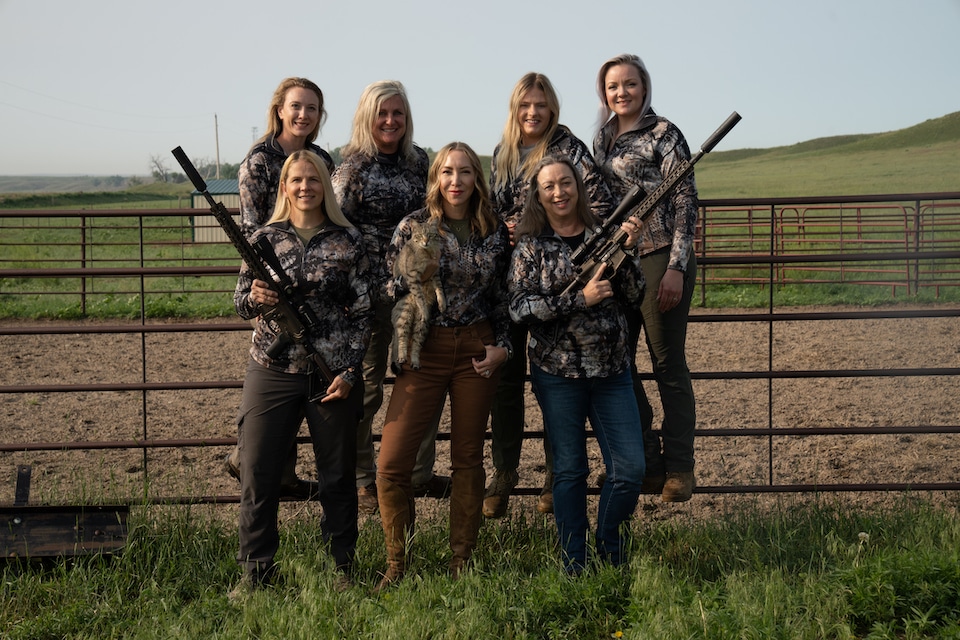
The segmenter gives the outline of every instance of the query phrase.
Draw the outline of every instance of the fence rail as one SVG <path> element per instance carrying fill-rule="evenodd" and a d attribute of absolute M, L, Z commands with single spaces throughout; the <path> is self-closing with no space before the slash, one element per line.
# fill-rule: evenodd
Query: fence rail
<path fill-rule="evenodd" d="M 781 425 L 773 418 L 779 382 L 897 379 L 944 379 L 960 381 L 960 368 L 948 362 L 919 366 L 789 368 L 781 364 L 773 334 L 791 323 L 849 322 L 881 320 L 956 318 L 960 313 L 955 304 L 906 308 L 800 311 L 778 309 L 772 292 L 784 283 L 809 284 L 823 281 L 887 286 L 911 296 L 923 289 L 960 286 L 960 193 L 799 199 L 703 201 L 697 245 L 701 298 L 706 300 L 712 287 L 739 283 L 770 288 L 770 303 L 766 310 L 731 313 L 695 312 L 690 326 L 726 323 L 765 328 L 768 349 L 762 365 L 750 370 L 692 370 L 695 384 L 761 383 L 754 395 L 765 395 L 766 416 L 751 416 L 750 425 L 714 425 L 697 429 L 699 441 L 764 442 L 766 447 L 733 445 L 729 449 L 743 455 L 747 450 L 765 465 L 764 473 L 748 482 L 713 482 L 697 487 L 698 494 L 934 490 L 959 490 L 960 481 L 954 468 L 935 481 L 907 477 L 869 482 L 782 482 L 774 443 L 787 439 L 945 436 L 960 449 L 960 425 L 923 420 L 896 424 Z M 12 353 L 20 340 L 53 336 L 111 342 L 127 337 L 138 341 L 139 379 L 93 382 L 69 376 L 42 382 L 0 377 L 0 401 L 10 399 L 6 420 L 17 419 L 31 399 L 53 393 L 97 398 L 136 395 L 139 406 L 138 437 L 77 437 L 68 430 L 59 437 L 30 442 L 10 436 L 10 429 L 0 430 L 0 470 L 9 470 L 42 454 L 61 455 L 99 451 L 129 451 L 141 456 L 142 500 L 154 503 L 232 503 L 239 499 L 231 492 L 166 492 L 150 480 L 177 472 L 177 461 L 232 446 L 236 438 L 222 436 L 222 429 L 198 437 L 156 437 L 154 423 L 177 418 L 163 414 L 163 394 L 222 391 L 236 395 L 243 381 L 220 377 L 242 373 L 242 368 L 199 380 L 149 379 L 147 362 L 163 357 L 150 339 L 161 334 L 249 334 L 247 322 L 155 322 L 142 315 L 139 322 L 106 324 L 27 322 L 0 322 L 0 342 Z M 60 279 L 78 284 L 70 293 L 84 297 L 97 295 L 96 279 L 133 278 L 138 284 L 122 290 L 142 298 L 170 291 L 148 286 L 150 279 L 236 279 L 237 259 L 230 245 L 222 255 L 209 256 L 210 242 L 195 254 L 182 211 L 0 211 L 0 303 L 13 297 L 51 295 L 51 289 L 22 284 L 33 279 Z M 15 233 L 30 228 L 43 228 L 45 241 L 34 246 L 37 255 L 27 259 Z M 233 291 L 210 284 L 180 288 L 185 293 Z M 542 439 L 543 433 L 529 428 L 524 435 L 531 440 Z M 139 223 L 109 227 L 108 221 L 132 219 Z M 75 242 L 53 238 L 59 232 L 74 234 Z M 538 487 L 520 487 L 517 494 L 537 494 Z M 151 233 L 174 234 L 181 239 L 150 238 Z M 164 451 L 183 452 L 180 458 L 159 455 Z M 99 255 L 125 247 L 125 255 Z M 4 245 L 22 252 L 14 258 Z M 170 224 L 149 222 L 158 216 Z M 649 369 L 641 355 L 640 371 Z M 116 238 L 113 233 L 136 238 Z"/>

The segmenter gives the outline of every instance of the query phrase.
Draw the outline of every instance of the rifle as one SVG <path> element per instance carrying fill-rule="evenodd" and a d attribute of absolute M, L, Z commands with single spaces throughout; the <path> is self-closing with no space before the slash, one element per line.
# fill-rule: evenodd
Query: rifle
<path fill-rule="evenodd" d="M 316 388 L 311 377 L 310 401 L 318 402 L 326 395 L 326 390 L 336 377 L 310 340 L 310 333 L 320 325 L 319 320 L 298 289 L 285 272 L 269 240 L 262 236 L 252 245 L 243 234 L 239 226 L 222 203 L 215 201 L 207 189 L 207 185 L 180 146 L 171 151 L 194 186 L 205 198 L 210 205 L 211 212 L 254 275 L 256 279 L 269 283 L 272 289 L 278 293 L 279 303 L 261 312 L 261 318 L 276 332 L 277 338 L 265 351 L 269 357 L 276 358 L 291 344 L 298 344 L 303 347 L 320 377 L 320 388 Z"/>
<path fill-rule="evenodd" d="M 638 184 L 631 188 L 611 215 L 593 230 L 593 234 L 574 251 L 571 258 L 577 270 L 577 276 L 562 293 L 566 294 L 588 283 L 598 270 L 607 269 L 612 278 L 627 256 L 623 246 L 628 236 L 619 226 L 628 213 L 636 208 L 638 213 L 634 215 L 641 223 L 647 219 L 678 183 L 692 171 L 694 164 L 713 149 L 716 145 L 742 118 L 737 112 L 733 112 L 724 122 L 703 144 L 698 152 L 689 160 L 685 160 L 665 178 L 651 194 L 646 194 Z M 616 228 L 611 232 L 615 224 Z"/>

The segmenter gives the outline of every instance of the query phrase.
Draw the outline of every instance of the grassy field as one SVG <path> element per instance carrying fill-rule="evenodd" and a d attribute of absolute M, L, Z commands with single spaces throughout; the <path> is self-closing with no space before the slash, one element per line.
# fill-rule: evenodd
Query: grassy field
<path fill-rule="evenodd" d="M 821 501 L 801 504 L 785 499 L 764 508 L 743 504 L 719 519 L 701 522 L 634 523 L 632 560 L 623 567 L 597 566 L 573 580 L 562 573 L 550 518 L 485 522 L 472 568 L 456 583 L 445 574 L 448 554 L 445 521 L 419 521 L 407 578 L 397 587 L 377 597 L 370 592 L 384 563 L 382 533 L 376 520 L 366 520 L 361 529 L 353 587 L 342 593 L 333 590 L 334 577 L 314 513 L 286 522 L 281 530 L 282 584 L 234 603 L 226 597 L 237 578 L 234 529 L 196 507 L 135 508 L 126 547 L 116 558 L 90 557 L 31 565 L 8 561 L 3 567 L 0 594 L 0 636 L 12 640 L 51 638 L 346 638 L 409 639 L 658 638 L 907 639 L 960 637 L 960 523 L 951 507 L 937 506 L 906 496 L 891 507 L 867 511 Z"/>

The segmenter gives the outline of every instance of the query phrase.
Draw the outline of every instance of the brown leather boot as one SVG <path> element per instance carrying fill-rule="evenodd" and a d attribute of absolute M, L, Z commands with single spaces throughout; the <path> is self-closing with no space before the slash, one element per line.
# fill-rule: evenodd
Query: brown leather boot
<path fill-rule="evenodd" d="M 476 545 L 480 526 L 483 518 L 482 508 L 484 497 L 485 472 L 482 466 L 473 468 L 455 470 L 452 474 L 452 485 L 450 497 L 450 547 L 453 553 L 449 566 L 451 576 L 455 581 L 459 578 L 471 556 Z"/>
<path fill-rule="evenodd" d="M 378 476 L 377 481 L 377 493 L 387 554 L 387 568 L 381 580 L 373 591 L 377 594 L 401 580 L 405 572 L 406 541 L 412 532 L 413 520 L 413 499 L 399 486 Z"/>

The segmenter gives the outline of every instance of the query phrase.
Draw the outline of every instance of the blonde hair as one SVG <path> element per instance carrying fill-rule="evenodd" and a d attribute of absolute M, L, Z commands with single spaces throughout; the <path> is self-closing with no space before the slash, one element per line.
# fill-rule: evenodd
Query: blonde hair
<path fill-rule="evenodd" d="M 409 102 L 402 82 L 391 80 L 376 81 L 367 86 L 361 95 L 353 120 L 350 142 L 342 149 L 344 158 L 358 152 L 374 158 L 379 151 L 373 136 L 373 129 L 383 102 L 398 95 L 402 100 L 405 112 L 405 132 L 398 151 L 406 158 L 415 158 L 413 139 L 413 121 Z"/>
<path fill-rule="evenodd" d="M 500 187 L 510 183 L 517 177 L 527 180 L 531 177 L 533 169 L 546 154 L 549 145 L 559 125 L 559 100 L 555 90 L 547 77 L 539 73 L 531 72 L 524 75 L 516 84 L 511 95 L 509 106 L 510 114 L 506 122 L 499 145 L 500 147 L 496 160 L 496 186 Z M 521 164 L 520 159 L 521 129 L 518 116 L 520 104 L 527 93 L 533 88 L 540 89 L 544 93 L 550 114 L 547 129 L 542 137 Z"/>
<path fill-rule="evenodd" d="M 431 219 L 436 221 L 441 233 L 446 233 L 439 224 L 443 217 L 443 196 L 440 188 L 439 175 L 450 154 L 455 151 L 463 152 L 467 157 L 476 177 L 474 189 L 470 197 L 468 215 L 471 231 L 485 238 L 497 228 L 498 220 L 490 205 L 489 194 L 481 162 L 474 150 L 465 143 L 456 141 L 447 144 L 438 151 L 429 169 L 427 183 L 426 205 Z"/>
<path fill-rule="evenodd" d="M 632 65 L 637 69 L 644 88 L 644 100 L 639 113 L 639 119 L 646 115 L 651 106 L 652 98 L 651 78 L 643 62 L 638 56 L 631 54 L 620 54 L 609 59 L 603 63 L 597 75 L 596 88 L 600 101 L 597 125 L 599 131 L 611 118 L 612 113 L 607 102 L 606 93 L 606 75 L 612 67 L 625 64 Z"/>
<path fill-rule="evenodd" d="M 297 87 L 312 91 L 317 95 L 319 102 L 319 117 L 316 127 L 307 137 L 307 142 L 311 143 L 315 141 L 326 118 L 327 114 L 324 108 L 324 99 L 322 91 L 315 83 L 305 78 L 297 77 L 290 77 L 282 80 L 273 95 L 267 113 L 267 131 L 257 142 L 261 142 L 282 132 L 283 124 L 278 112 L 285 102 L 286 94 L 290 89 Z"/>
<path fill-rule="evenodd" d="M 538 177 L 541 171 L 548 166 L 556 164 L 563 164 L 569 168 L 575 180 L 578 194 L 576 212 L 578 218 L 588 228 L 595 228 L 598 222 L 596 217 L 591 211 L 589 205 L 589 198 L 581 175 L 571 159 L 565 156 L 545 156 L 534 169 L 529 182 L 529 187 L 522 215 L 515 231 L 517 239 L 527 235 L 538 236 L 549 224 L 546 212 L 538 196 L 539 192 Z"/>
<path fill-rule="evenodd" d="M 329 173 L 323 160 L 314 152 L 307 150 L 298 150 L 288 156 L 282 168 L 279 180 L 278 192 L 273 214 L 265 224 L 286 221 L 290 219 L 291 206 L 289 200 L 284 194 L 283 187 L 288 175 L 290 167 L 295 163 L 301 161 L 308 161 L 314 166 L 320 178 L 323 189 L 323 196 L 321 207 L 326 217 L 336 225 L 349 228 L 353 226 L 347 219 L 340 209 L 335 196 Z"/>

